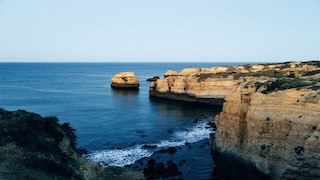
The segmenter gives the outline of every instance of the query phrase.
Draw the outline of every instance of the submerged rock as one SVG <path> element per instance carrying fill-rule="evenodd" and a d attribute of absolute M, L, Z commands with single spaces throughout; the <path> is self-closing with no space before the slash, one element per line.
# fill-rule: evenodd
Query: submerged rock
<path fill-rule="evenodd" d="M 167 133 L 171 134 L 175 131 L 172 130 L 167 130 Z"/>
<path fill-rule="evenodd" d="M 138 89 L 139 87 L 139 80 L 137 76 L 132 72 L 122 72 L 115 75 L 114 76 L 111 80 L 112 81 L 111 86 L 112 88 L 125 89 Z"/>
<path fill-rule="evenodd" d="M 154 159 L 150 159 L 148 162 L 147 168 L 146 166 L 143 171 L 144 175 L 147 179 L 161 179 L 159 178 L 165 179 L 171 177 L 178 176 L 176 175 L 181 175 L 181 172 L 179 172 L 177 164 L 170 160 L 167 162 L 166 167 L 164 163 L 160 162 L 157 163 Z"/>

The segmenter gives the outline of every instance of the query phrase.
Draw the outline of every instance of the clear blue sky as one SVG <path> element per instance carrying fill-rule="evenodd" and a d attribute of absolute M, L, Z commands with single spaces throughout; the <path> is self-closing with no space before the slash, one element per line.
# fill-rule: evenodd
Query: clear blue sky
<path fill-rule="evenodd" d="M 87 61 L 104 62 L 159 61 L 206 62 L 233 62 L 237 61 L 254 62 L 272 62 L 316 60 L 320 60 L 320 0 L 198 0 L 0 0 L 0 62 L 27 61 L 66 61 L 70 62 Z"/>

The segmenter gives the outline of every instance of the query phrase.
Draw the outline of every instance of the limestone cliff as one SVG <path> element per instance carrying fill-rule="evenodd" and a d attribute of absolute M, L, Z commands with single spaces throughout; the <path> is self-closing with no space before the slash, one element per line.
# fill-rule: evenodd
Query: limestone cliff
<path fill-rule="evenodd" d="M 247 94 L 243 94 L 239 91 L 232 93 L 226 97 L 226 101 L 223 106 L 223 110 L 215 119 L 217 130 L 212 140 L 212 145 L 213 151 L 217 151 L 229 154 L 251 163 L 259 170 L 275 179 L 286 179 L 291 178 L 302 179 L 306 178 L 313 179 L 320 177 L 320 90 L 315 91 L 308 89 L 289 89 L 265 94 L 257 92 Z"/>
<path fill-rule="evenodd" d="M 111 86 L 111 87 L 116 88 L 135 88 L 135 89 L 139 88 L 139 81 L 138 76 L 137 78 L 133 72 L 122 72 L 115 75 L 114 76 L 111 80 L 112 81 Z"/>
<path fill-rule="evenodd" d="M 263 80 L 258 77 L 245 77 L 246 81 L 239 84 L 237 90 L 225 96 L 225 101 L 222 112 L 215 117 L 215 123 L 217 128 L 216 132 L 212 137 L 212 152 L 232 156 L 244 162 L 249 163 L 263 173 L 268 175 L 273 179 L 320 179 L 320 173 L 320 88 L 319 84 L 320 80 L 320 67 L 318 66 L 312 66 L 300 71 L 291 71 L 285 76 L 280 76 L 270 77 Z M 306 67 L 310 65 L 305 64 L 300 67 Z"/>
<path fill-rule="evenodd" d="M 320 179 L 320 173 L 320 61 L 311 61 L 309 62 L 291 62 L 275 64 L 251 65 L 228 67 L 200 68 L 193 68 L 185 69 L 181 72 L 167 71 L 163 78 L 153 83 L 150 88 L 150 96 L 160 97 L 191 102 L 202 102 L 217 105 L 223 105 L 223 111 L 215 117 L 216 133 L 211 136 L 213 159 L 218 160 L 217 154 L 233 158 L 258 169 L 272 179 Z"/>
<path fill-rule="evenodd" d="M 164 79 L 159 79 L 151 84 L 149 94 L 152 97 L 157 97 L 190 102 L 196 102 L 215 105 L 222 105 L 226 96 L 231 93 L 236 91 L 240 84 L 243 83 L 253 87 L 255 82 L 259 82 L 262 84 L 268 80 L 277 80 L 278 77 L 298 78 L 302 78 L 309 73 L 318 73 L 319 70 L 318 61 L 305 62 L 307 63 L 297 62 L 292 62 L 275 64 L 253 65 L 233 66 L 206 68 L 187 68 L 179 72 L 168 70 L 164 75 Z M 303 82 L 304 83 L 312 86 L 316 83 L 309 81 Z M 245 83 L 250 80 L 254 84 Z M 297 84 L 298 87 L 301 84 Z"/>

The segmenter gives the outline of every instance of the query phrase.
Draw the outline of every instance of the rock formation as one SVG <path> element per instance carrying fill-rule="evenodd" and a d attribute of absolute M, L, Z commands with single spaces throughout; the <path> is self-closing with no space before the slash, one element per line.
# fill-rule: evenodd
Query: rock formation
<path fill-rule="evenodd" d="M 164 75 L 164 79 L 159 79 L 151 84 L 149 92 L 150 97 L 156 97 L 189 102 L 195 102 L 216 105 L 222 105 L 224 101 L 225 96 L 235 91 L 241 83 L 245 83 L 249 78 L 252 79 L 256 78 L 258 82 L 262 83 L 270 79 L 276 80 L 277 77 L 298 77 L 302 76 L 308 72 L 313 73 L 319 72 L 319 67 L 316 65 L 317 61 L 305 63 L 297 62 L 292 62 L 277 64 L 254 65 L 232 66 L 205 68 L 187 68 L 179 72 L 168 70 Z M 309 82 L 311 86 L 313 82 Z M 250 84 L 247 85 L 254 86 Z"/>
<path fill-rule="evenodd" d="M 267 79 L 262 80 L 262 77 L 245 77 L 246 82 L 240 83 L 236 91 L 231 93 L 226 96 L 223 106 L 223 111 L 215 117 L 215 122 L 217 129 L 215 135 L 212 136 L 212 151 L 235 157 L 244 162 L 248 162 L 263 173 L 268 175 L 273 179 L 319 179 L 320 177 L 320 113 L 320 62 L 313 62 L 309 63 L 291 63 L 289 72 L 278 70 L 276 75 Z M 262 70 L 259 74 L 266 74 Z"/>
<path fill-rule="evenodd" d="M 112 167 L 104 168 L 97 163 L 92 162 L 88 160 L 84 150 L 76 148 L 76 136 L 73 129 L 68 122 L 59 125 L 57 117 L 43 117 L 37 114 L 28 112 L 24 110 L 12 111 L 6 111 L 0 107 L 0 179 L 88 179 L 144 179 L 142 171 L 135 170 L 130 168 L 122 168 Z"/>
<path fill-rule="evenodd" d="M 236 157 L 244 161 L 250 162 L 259 170 L 275 179 L 303 179 L 308 178 L 312 179 L 320 177 L 320 138 L 320 90 L 315 91 L 308 89 L 289 89 L 265 94 L 258 92 L 244 94 L 239 91 L 232 93 L 226 97 L 226 101 L 223 106 L 223 110 L 215 119 L 217 129 L 215 134 L 212 138 L 212 147 L 213 151 L 222 152 Z"/>
<path fill-rule="evenodd" d="M 168 71 L 163 79 L 154 82 L 150 88 L 150 96 L 160 97 L 191 102 L 196 102 L 205 99 L 204 103 L 219 105 L 223 105 L 223 110 L 215 119 L 217 131 L 210 137 L 214 161 L 220 161 L 218 156 L 231 157 L 238 161 L 256 168 L 258 170 L 272 179 L 320 179 L 320 173 L 320 61 L 311 61 L 309 62 L 292 62 L 276 64 L 252 65 L 225 67 L 184 69 L 182 72 Z"/>
<path fill-rule="evenodd" d="M 156 81 L 161 78 L 159 76 L 155 76 L 151 78 L 149 78 L 145 81 Z"/>
<path fill-rule="evenodd" d="M 124 88 L 134 89 L 138 89 L 139 87 L 139 81 L 138 76 L 137 78 L 133 72 L 121 72 L 121 73 L 114 75 L 114 77 L 110 80 L 112 81 L 111 86 L 113 88 L 126 89 Z"/>

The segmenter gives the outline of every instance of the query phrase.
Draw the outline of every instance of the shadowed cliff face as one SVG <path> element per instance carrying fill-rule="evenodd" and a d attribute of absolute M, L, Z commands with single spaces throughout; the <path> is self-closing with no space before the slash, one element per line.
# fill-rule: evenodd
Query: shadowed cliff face
<path fill-rule="evenodd" d="M 213 157 L 218 163 L 221 156 L 230 158 L 234 157 L 237 162 L 243 162 L 245 167 L 254 167 L 259 171 L 267 175 L 261 177 L 276 179 L 302 179 L 307 178 L 315 179 L 320 178 L 320 103 L 320 61 L 312 61 L 308 62 L 293 62 L 274 64 L 237 66 L 231 67 L 223 67 L 186 69 L 181 72 L 167 71 L 165 78 L 153 83 L 150 88 L 150 96 L 186 101 L 190 99 L 208 99 L 217 104 L 223 105 L 223 111 L 214 119 L 217 129 L 215 134 L 211 136 Z M 217 169 L 223 169 L 216 163 Z M 187 95 L 189 99 L 183 99 Z"/>

